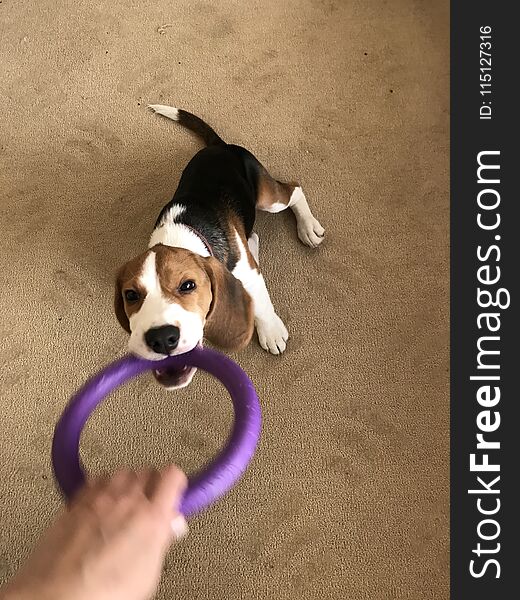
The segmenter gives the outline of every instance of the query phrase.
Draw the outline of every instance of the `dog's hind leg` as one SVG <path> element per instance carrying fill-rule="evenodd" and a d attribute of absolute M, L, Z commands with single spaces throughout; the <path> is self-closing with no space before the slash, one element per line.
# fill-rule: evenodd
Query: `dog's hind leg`
<path fill-rule="evenodd" d="M 257 202 L 256 206 L 260 210 L 271 213 L 278 213 L 290 207 L 296 217 L 298 236 L 303 243 L 314 248 L 323 242 L 325 230 L 314 216 L 311 211 L 301 186 L 295 183 L 283 183 L 272 178 L 266 170 L 262 167 L 259 174 Z"/>

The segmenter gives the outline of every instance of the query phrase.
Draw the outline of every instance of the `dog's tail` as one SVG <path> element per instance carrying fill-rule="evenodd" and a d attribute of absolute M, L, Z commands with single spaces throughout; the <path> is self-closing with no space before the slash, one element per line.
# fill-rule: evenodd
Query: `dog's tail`
<path fill-rule="evenodd" d="M 204 141 L 207 146 L 216 145 L 225 143 L 211 127 L 200 118 L 182 109 L 164 105 L 148 105 L 154 112 L 177 122 L 191 131 Z"/>

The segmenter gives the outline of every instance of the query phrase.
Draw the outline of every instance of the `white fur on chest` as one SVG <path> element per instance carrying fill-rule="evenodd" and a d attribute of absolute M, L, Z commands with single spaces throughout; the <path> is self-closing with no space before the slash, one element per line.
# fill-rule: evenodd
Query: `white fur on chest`
<path fill-rule="evenodd" d="M 200 237 L 184 224 L 176 222 L 176 219 L 186 211 L 185 207 L 177 204 L 174 204 L 163 218 L 159 226 L 155 228 L 151 236 L 149 244 L 149 248 L 157 244 L 161 244 L 173 247 L 184 248 L 204 257 L 209 257 L 210 254 L 205 244 Z"/>

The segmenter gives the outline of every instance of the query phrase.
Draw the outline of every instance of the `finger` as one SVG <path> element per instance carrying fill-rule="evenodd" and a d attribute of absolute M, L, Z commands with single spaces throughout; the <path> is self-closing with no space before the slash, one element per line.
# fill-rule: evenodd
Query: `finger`
<path fill-rule="evenodd" d="M 179 541 L 187 535 L 188 531 L 188 525 L 183 515 L 178 512 L 171 521 L 171 536 L 169 541 L 170 545 L 173 541 Z"/>
<path fill-rule="evenodd" d="M 140 496 L 144 497 L 143 487 L 140 484 L 136 473 L 130 470 L 120 470 L 111 475 L 98 477 L 87 482 L 84 487 L 73 500 L 71 508 L 77 507 L 79 509 L 88 508 L 97 514 L 106 515 L 117 509 L 120 513 L 123 509 L 128 512 L 132 504 L 135 504 L 136 499 Z"/>
<path fill-rule="evenodd" d="M 110 477 L 106 485 L 106 491 L 112 498 L 117 499 L 123 497 L 127 497 L 132 494 L 132 495 L 141 491 L 136 473 L 130 470 L 119 470 Z"/>
<path fill-rule="evenodd" d="M 146 496 L 149 497 L 149 489 L 153 480 L 155 471 L 156 470 L 148 468 L 146 469 L 142 469 L 137 471 L 136 475 L 138 483 L 141 488 Z"/>
<path fill-rule="evenodd" d="M 184 473 L 176 466 L 170 466 L 162 470 L 156 483 L 150 495 L 150 500 L 152 504 L 161 509 L 167 514 L 171 515 L 178 507 L 182 496 L 187 486 L 187 479 Z"/>
<path fill-rule="evenodd" d="M 187 486 L 187 478 L 181 470 L 174 466 L 170 466 L 159 472 L 155 472 L 151 480 L 152 485 L 150 488 L 150 502 L 166 522 L 161 529 L 164 534 L 164 552 L 174 543 L 185 537 L 188 532 L 188 526 L 183 515 L 178 512 L 178 507 L 183 494 Z"/>
<path fill-rule="evenodd" d="M 103 475 L 95 477 L 89 477 L 84 484 L 74 495 L 69 505 L 71 507 L 90 503 L 93 498 L 97 496 L 99 492 L 107 486 L 109 476 Z"/>
<path fill-rule="evenodd" d="M 160 481 L 161 477 L 161 472 L 156 469 L 149 469 L 146 474 L 146 480 L 144 484 L 144 491 L 147 498 L 151 501 L 154 496 L 156 490 Z"/>

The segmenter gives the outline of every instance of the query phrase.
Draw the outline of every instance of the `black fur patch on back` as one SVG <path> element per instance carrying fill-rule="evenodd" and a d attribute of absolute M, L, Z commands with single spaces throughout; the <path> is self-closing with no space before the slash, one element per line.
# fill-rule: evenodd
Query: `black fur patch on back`
<path fill-rule="evenodd" d="M 231 220 L 238 221 L 243 225 L 245 236 L 249 238 L 254 226 L 259 173 L 261 165 L 253 155 L 244 148 L 235 145 L 219 144 L 201 149 L 191 160 L 183 171 L 178 187 L 172 199 L 162 210 L 155 224 L 156 228 L 174 203 L 182 205 L 187 208 L 175 221 L 179 223 L 184 223 L 199 232 L 210 244 L 215 257 L 232 271 L 239 257 L 236 256 L 234 240 L 229 240 Z"/>

